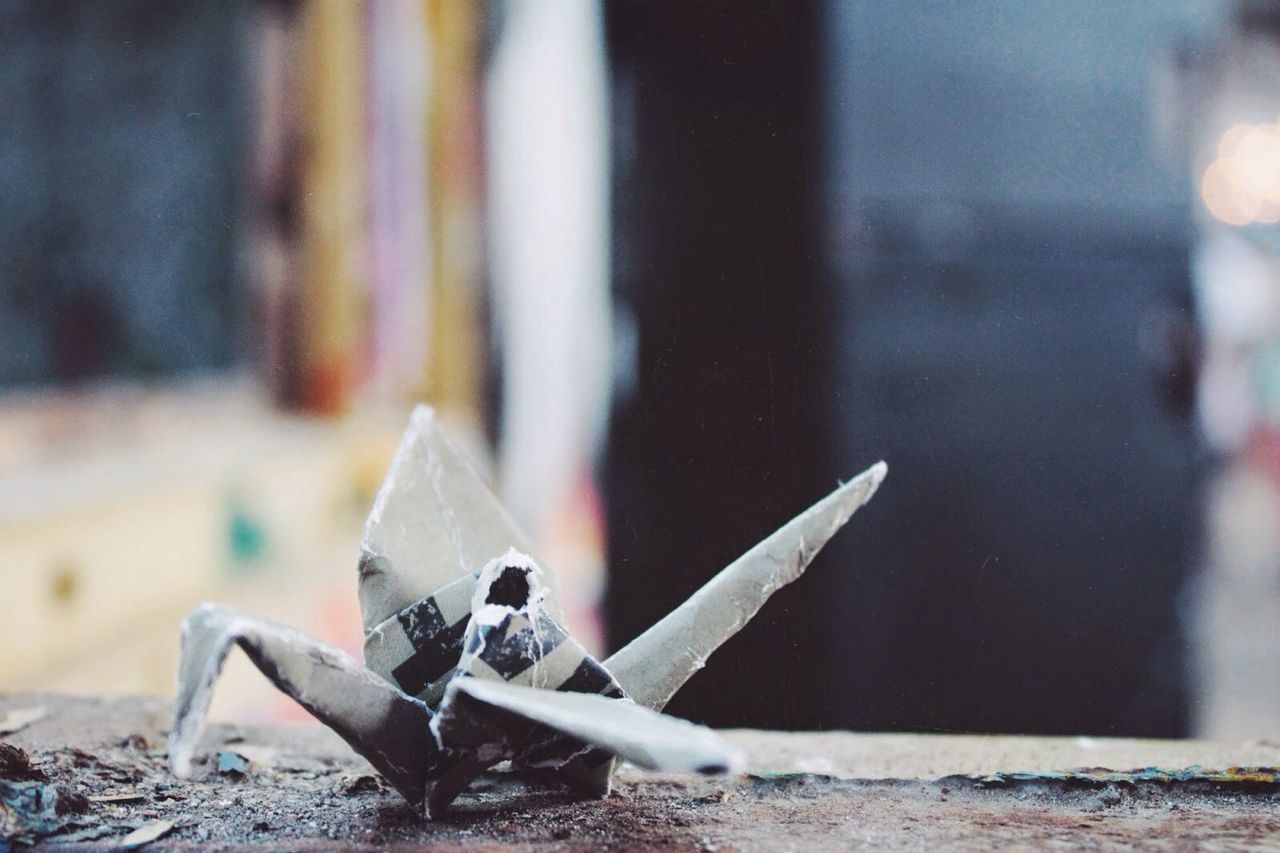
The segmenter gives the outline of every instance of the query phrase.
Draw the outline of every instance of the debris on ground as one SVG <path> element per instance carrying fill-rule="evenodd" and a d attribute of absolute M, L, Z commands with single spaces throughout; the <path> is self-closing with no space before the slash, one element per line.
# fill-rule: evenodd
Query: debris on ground
<path fill-rule="evenodd" d="M 171 832 L 174 828 L 174 822 L 165 820 L 151 822 L 131 832 L 119 841 L 119 848 L 126 850 L 137 849 L 161 838 Z"/>
<path fill-rule="evenodd" d="M 370 774 L 361 774 L 346 776 L 341 782 L 342 793 L 351 796 L 368 793 L 380 793 L 385 791 L 386 787 L 378 776 Z"/>
<path fill-rule="evenodd" d="M 217 755 L 217 773 L 226 776 L 241 777 L 248 773 L 250 763 L 249 759 L 241 753 L 229 750 L 222 750 Z"/>
<path fill-rule="evenodd" d="M 33 781 L 48 782 L 48 777 L 44 772 L 32 764 L 29 756 L 26 751 L 7 743 L 0 742 L 0 779 L 19 782 L 26 781 Z"/>
<path fill-rule="evenodd" d="M 138 792 L 115 792 L 100 795 L 92 796 L 88 798 L 91 803 L 120 804 L 143 802 L 147 799 L 146 795 Z"/>
<path fill-rule="evenodd" d="M 80 817 L 88 808 L 88 801 L 84 796 L 68 791 L 60 791 L 57 785 L 39 781 L 15 782 L 0 779 L 0 844 L 11 843 L 34 844 L 39 840 L 69 829 L 81 828 L 89 824 Z"/>

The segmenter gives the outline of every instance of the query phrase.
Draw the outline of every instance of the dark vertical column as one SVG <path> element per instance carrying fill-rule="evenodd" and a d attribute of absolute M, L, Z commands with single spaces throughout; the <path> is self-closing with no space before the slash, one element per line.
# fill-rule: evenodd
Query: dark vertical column
<path fill-rule="evenodd" d="M 615 143 L 615 287 L 621 316 L 637 332 L 614 411 L 606 467 L 610 571 L 607 604 L 611 646 L 616 648 L 647 627 L 737 555 L 836 484 L 822 402 L 828 385 L 827 295 L 818 265 L 816 18 L 812 3 L 659 3 L 625 0 L 605 4 L 613 80 Z M 816 668 L 805 663 L 820 651 L 811 620 L 816 586 L 802 582 L 780 592 L 756 621 L 726 646 L 671 704 L 672 712 L 716 724 L 804 727 L 824 721 Z"/>

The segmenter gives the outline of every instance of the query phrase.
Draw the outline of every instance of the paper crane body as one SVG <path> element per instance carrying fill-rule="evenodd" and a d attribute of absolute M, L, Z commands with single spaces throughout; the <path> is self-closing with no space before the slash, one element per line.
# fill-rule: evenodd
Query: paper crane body
<path fill-rule="evenodd" d="M 593 796 L 606 795 L 619 759 L 654 770 L 726 773 L 739 765 L 737 752 L 710 730 L 659 712 L 711 653 L 749 621 L 774 591 L 798 577 L 823 545 L 875 491 L 888 469 L 880 462 L 818 502 L 724 569 L 678 608 L 604 662 L 597 661 L 562 628 L 554 579 L 531 556 L 526 538 L 441 432 L 430 408 L 416 408 L 367 521 L 359 566 L 359 593 L 365 632 L 364 662 L 288 627 L 207 603 L 186 618 L 168 762 L 176 776 L 187 777 L 218 673 L 232 644 L 239 645 L 266 676 L 361 753 L 407 800 L 437 817 L 476 776 L 502 760 L 514 769 L 551 768 L 567 783 Z"/>

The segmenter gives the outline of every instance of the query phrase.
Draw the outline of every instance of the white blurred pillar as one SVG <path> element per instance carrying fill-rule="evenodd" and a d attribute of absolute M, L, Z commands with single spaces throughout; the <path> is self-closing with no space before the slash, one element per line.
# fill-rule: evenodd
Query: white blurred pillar
<path fill-rule="evenodd" d="M 596 0 L 512 0 L 504 6 L 502 24 L 487 83 L 485 124 L 491 274 L 494 286 L 496 331 L 503 362 L 502 439 L 499 455 L 502 500 L 543 549 L 549 562 L 560 549 L 547 546 L 566 514 L 581 516 L 582 492 L 592 493 L 588 476 L 606 424 L 611 369 L 609 279 L 609 179 L 607 85 L 601 8 Z M 566 608 L 571 622 L 575 586 L 589 608 L 598 596 L 598 580 L 565 578 Z M 559 573 L 574 572 L 560 557 Z"/>

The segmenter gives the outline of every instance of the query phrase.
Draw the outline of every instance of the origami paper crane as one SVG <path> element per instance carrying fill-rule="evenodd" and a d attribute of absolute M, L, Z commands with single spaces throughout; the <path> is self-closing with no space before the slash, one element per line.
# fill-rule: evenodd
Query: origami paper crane
<path fill-rule="evenodd" d="M 178 688 L 169 746 L 169 765 L 175 776 L 188 778 L 215 682 L 231 645 L 238 645 L 267 677 L 364 756 L 409 802 L 438 817 L 477 775 L 505 760 L 516 771 L 550 767 L 564 782 L 589 795 L 605 796 L 620 760 L 653 770 L 726 773 L 739 765 L 737 752 L 711 730 L 659 713 L 673 695 L 719 646 L 747 623 L 775 590 L 797 578 L 832 535 L 871 497 L 888 470 L 882 461 L 830 494 L 729 565 L 675 610 L 604 662 L 597 661 L 563 629 L 554 578 L 533 559 L 526 538 L 443 434 L 431 409 L 420 405 L 414 412 L 366 523 L 359 565 L 359 592 L 365 635 L 364 666 L 341 650 L 282 625 L 209 603 L 194 610 L 183 623 Z"/>

